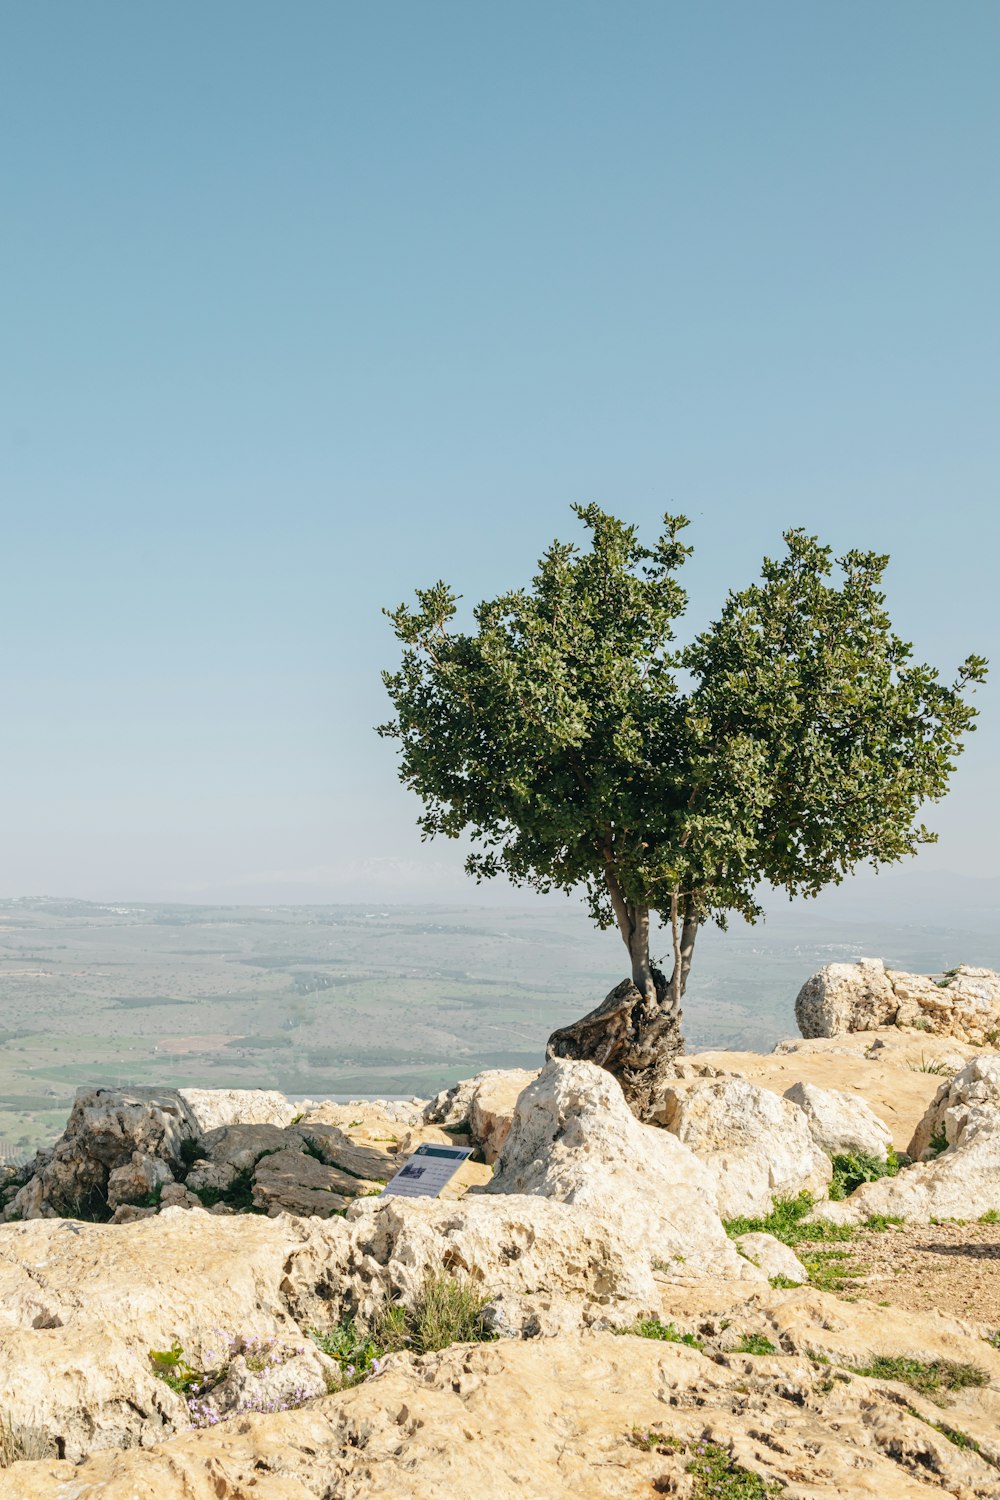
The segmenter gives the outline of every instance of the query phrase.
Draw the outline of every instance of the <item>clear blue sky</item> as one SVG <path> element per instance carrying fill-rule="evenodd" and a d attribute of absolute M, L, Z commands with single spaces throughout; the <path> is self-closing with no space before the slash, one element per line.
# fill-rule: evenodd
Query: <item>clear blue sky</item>
<path fill-rule="evenodd" d="M 0 479 L 3 507 L 0 895 L 42 892 L 134 899 L 450 897 L 465 889 L 454 846 L 420 849 L 411 798 L 395 783 L 392 752 L 370 729 L 386 712 L 378 673 L 396 654 L 381 608 L 442 575 L 472 599 L 524 580 L 550 538 L 571 533 L 570 502 L 593 499 L 651 529 L 668 506 L 693 517 L 692 622 L 710 617 L 728 586 L 748 582 L 786 525 L 805 525 L 836 546 L 889 550 L 891 609 L 924 656 L 949 669 L 971 649 L 996 656 L 1000 368 L 1000 7 L 993 0 L 647 3 L 320 3 L 39 1 L 0 8 L 0 162 L 3 222 L 0 288 Z M 935 821 L 944 836 L 924 867 L 996 873 L 1000 693 L 981 693 L 982 726 Z"/>

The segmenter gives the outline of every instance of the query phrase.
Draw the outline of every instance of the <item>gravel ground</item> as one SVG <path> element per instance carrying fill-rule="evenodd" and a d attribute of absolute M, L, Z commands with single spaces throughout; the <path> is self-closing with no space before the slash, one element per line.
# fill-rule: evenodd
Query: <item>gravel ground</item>
<path fill-rule="evenodd" d="M 939 1224 L 895 1227 L 879 1233 L 861 1233 L 840 1248 L 848 1250 L 860 1276 L 854 1291 L 865 1299 L 923 1312 L 936 1310 L 1000 1330 L 1000 1224 Z"/>

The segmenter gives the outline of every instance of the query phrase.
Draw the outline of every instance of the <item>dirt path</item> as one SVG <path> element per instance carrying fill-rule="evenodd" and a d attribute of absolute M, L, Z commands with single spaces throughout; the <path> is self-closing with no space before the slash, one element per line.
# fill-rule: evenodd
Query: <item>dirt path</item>
<path fill-rule="evenodd" d="M 942 1223 L 937 1225 L 903 1226 L 876 1233 L 861 1233 L 844 1246 L 858 1269 L 859 1280 L 854 1292 L 868 1300 L 922 1312 L 937 1310 L 1000 1330 L 1000 1224 L 968 1224 Z"/>

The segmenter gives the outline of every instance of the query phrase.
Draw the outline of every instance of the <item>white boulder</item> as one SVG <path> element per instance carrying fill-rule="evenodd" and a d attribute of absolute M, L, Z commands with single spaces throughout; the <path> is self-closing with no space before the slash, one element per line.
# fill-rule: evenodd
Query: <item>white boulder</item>
<path fill-rule="evenodd" d="M 771 1235 L 759 1232 L 751 1232 L 736 1237 L 735 1242 L 739 1250 L 747 1259 L 760 1268 L 769 1279 L 778 1278 L 801 1286 L 809 1281 L 809 1273 L 790 1247 Z"/>
<path fill-rule="evenodd" d="M 805 1113 L 813 1142 L 829 1155 L 864 1154 L 885 1162 L 892 1147 L 892 1136 L 888 1128 L 863 1099 L 856 1095 L 831 1089 L 824 1089 L 805 1081 L 799 1081 L 785 1091 L 784 1097 L 800 1108 Z"/>
<path fill-rule="evenodd" d="M 823 1038 L 893 1026 L 916 1029 L 979 1046 L 996 1044 L 1000 1038 L 1000 975 L 991 970 L 961 965 L 941 978 L 887 970 L 881 961 L 866 959 L 855 964 L 837 963 L 826 966 L 804 984 L 795 1002 L 796 1021 L 804 1038 Z"/>
<path fill-rule="evenodd" d="M 673 1135 L 636 1121 L 615 1078 L 591 1063 L 552 1059 L 518 1098 L 510 1130 L 486 1192 L 490 1194 L 530 1194 L 586 1207 L 595 1218 L 616 1226 L 637 1254 L 681 1277 L 745 1276 L 750 1267 L 738 1256 L 721 1225 L 713 1175 Z M 805 1142 L 812 1148 L 803 1124 Z"/>
<path fill-rule="evenodd" d="M 715 1180 L 719 1210 L 723 1218 L 762 1217 L 769 1213 L 776 1199 L 794 1197 L 803 1192 L 825 1198 L 833 1175 L 830 1159 L 814 1142 L 805 1113 L 797 1105 L 738 1076 L 683 1082 L 665 1091 L 654 1116 L 704 1163 Z"/>

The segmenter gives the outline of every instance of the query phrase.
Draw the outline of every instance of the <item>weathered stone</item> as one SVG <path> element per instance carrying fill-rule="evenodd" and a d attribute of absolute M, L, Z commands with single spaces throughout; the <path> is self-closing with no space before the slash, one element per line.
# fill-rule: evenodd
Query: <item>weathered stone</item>
<path fill-rule="evenodd" d="M 842 1032 L 866 1031 L 894 1023 L 899 1004 L 882 961 L 864 959 L 855 964 L 835 963 L 826 966 L 808 980 L 799 992 L 795 1004 L 795 1018 L 803 1037 L 829 1037 Z"/>
<path fill-rule="evenodd" d="M 856 964 L 830 964 L 808 980 L 798 995 L 795 1008 L 797 1022 L 804 1037 L 828 1037 L 851 1032 L 864 1032 L 889 1025 L 921 1029 L 927 1033 L 949 1036 L 974 1045 L 994 1045 L 1000 1038 L 1000 975 L 990 970 L 960 966 L 942 979 L 887 970 L 879 960 L 863 960 Z"/>
<path fill-rule="evenodd" d="M 988 1389 L 946 1414 L 905 1387 L 861 1378 L 838 1379 L 794 1349 L 792 1327 L 775 1358 L 719 1353 L 714 1359 L 682 1345 L 599 1332 L 449 1349 L 417 1360 L 395 1355 L 384 1372 L 364 1384 L 294 1411 L 249 1416 L 146 1448 L 96 1454 L 80 1466 L 51 1458 L 18 1467 L 16 1500 L 52 1500 L 56 1496 L 117 1500 L 176 1495 L 195 1500 L 262 1494 L 269 1500 L 363 1500 L 376 1495 L 398 1500 L 516 1500 L 629 1500 L 649 1494 L 693 1494 L 690 1466 L 710 1445 L 723 1456 L 734 1493 L 770 1492 L 828 1500 L 928 1500 L 944 1494 L 971 1500 L 995 1497 L 996 1394 Z M 833 1299 L 792 1291 L 779 1293 L 793 1311 L 815 1305 L 812 1322 L 819 1339 Z M 771 1303 L 740 1322 L 756 1333 L 782 1317 L 781 1307 Z M 948 1347 L 952 1359 L 981 1360 L 970 1339 L 929 1340 Z M 939 1427 L 947 1423 L 969 1434 L 983 1451 L 954 1443 Z M 879 1345 L 894 1352 L 921 1342 L 911 1325 L 909 1342 Z"/>
<path fill-rule="evenodd" d="M 962 1147 L 981 1130 L 1000 1131 L 1000 1057 L 988 1055 L 973 1058 L 950 1080 L 941 1085 L 914 1133 L 907 1153 L 917 1161 L 931 1149 L 933 1141 L 943 1139 L 947 1147 Z"/>
<path fill-rule="evenodd" d="M 809 1192 L 815 1197 L 825 1196 L 832 1178 L 831 1160 L 813 1141 L 805 1113 L 792 1103 L 739 1077 L 680 1082 L 665 1090 L 654 1116 L 705 1164 L 716 1183 L 719 1210 L 723 1218 L 758 1217 L 769 1214 L 775 1200 Z"/>
<path fill-rule="evenodd" d="M 107 1202 L 111 1209 L 123 1205 L 140 1203 L 174 1180 L 169 1167 L 165 1161 L 136 1151 L 128 1162 L 112 1170 L 109 1175 L 107 1186 Z"/>
<path fill-rule="evenodd" d="M 360 1191 L 378 1189 L 325 1164 L 300 1150 L 286 1149 L 263 1156 L 256 1166 L 253 1189 L 253 1204 L 271 1214 L 285 1213 L 326 1217 L 345 1208 L 350 1197 Z"/>
<path fill-rule="evenodd" d="M 859 1096 L 830 1089 L 823 1089 L 807 1082 L 798 1082 L 786 1091 L 784 1097 L 802 1109 L 806 1116 L 811 1136 L 820 1149 L 831 1155 L 863 1154 L 885 1162 L 892 1147 L 892 1137 L 888 1128 Z"/>
<path fill-rule="evenodd" d="M 752 1232 L 738 1236 L 735 1242 L 741 1253 L 761 1269 L 768 1279 L 779 1278 L 802 1285 L 809 1281 L 809 1273 L 790 1247 L 769 1234 Z"/>
<path fill-rule="evenodd" d="M 292 1123 L 299 1111 L 282 1093 L 270 1090 L 207 1089 L 186 1088 L 176 1091 L 188 1109 L 200 1136 L 225 1125 L 245 1124 L 286 1126 Z"/>
<path fill-rule="evenodd" d="M 487 1070 L 440 1093 L 424 1110 L 426 1123 L 447 1126 L 468 1126 L 469 1144 L 481 1149 L 487 1163 L 494 1163 L 509 1131 L 515 1104 L 522 1090 L 538 1076 L 537 1072 L 514 1069 L 510 1070 Z"/>
<path fill-rule="evenodd" d="M 637 1252 L 667 1265 L 680 1276 L 746 1276 L 748 1269 L 722 1230 L 712 1175 L 669 1133 L 638 1123 L 613 1077 L 593 1064 L 552 1059 L 518 1099 L 512 1125 L 486 1193 L 533 1194 L 587 1207 L 593 1214 L 617 1225 Z"/>

